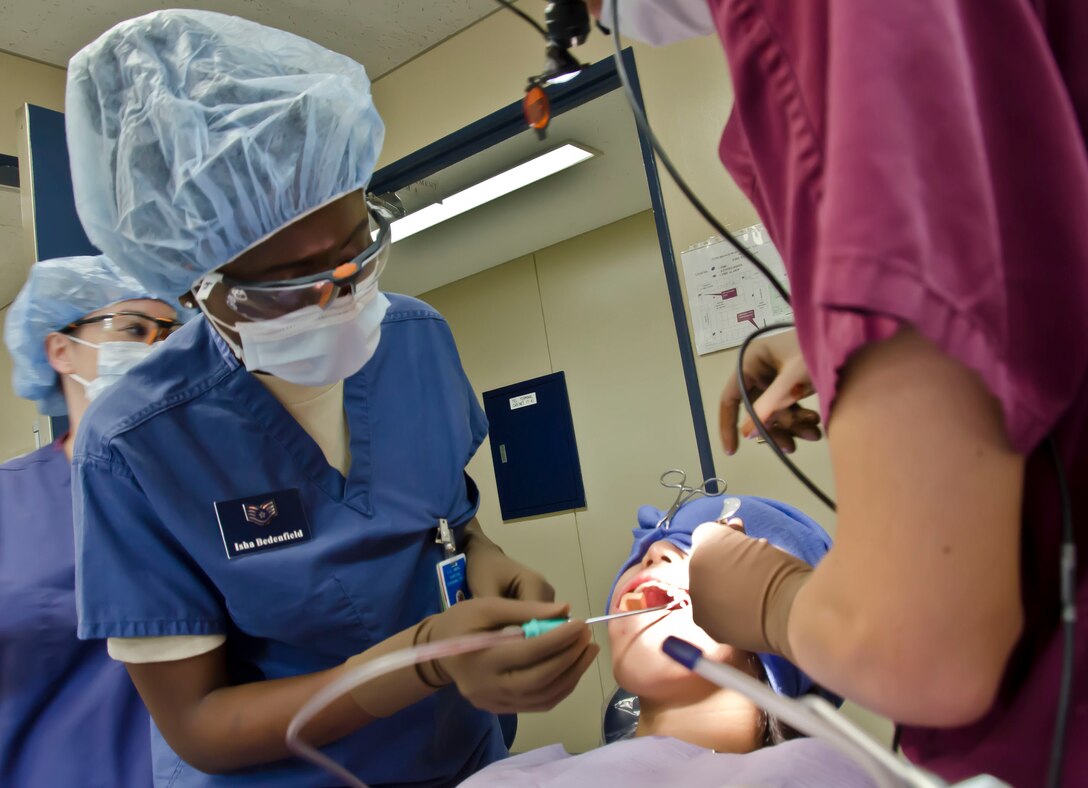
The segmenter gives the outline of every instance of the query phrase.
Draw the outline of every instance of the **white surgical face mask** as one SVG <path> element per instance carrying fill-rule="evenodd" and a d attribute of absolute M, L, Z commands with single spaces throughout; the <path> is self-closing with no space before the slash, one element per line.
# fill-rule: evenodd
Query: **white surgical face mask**
<path fill-rule="evenodd" d="M 228 340 L 248 370 L 264 372 L 297 385 L 322 386 L 343 380 L 359 371 L 374 356 L 380 340 L 381 323 L 390 304 L 386 296 L 375 288 L 337 299 L 328 307 L 309 306 L 270 320 L 227 324 L 210 314 L 204 307 L 204 300 L 216 280 L 205 279 L 197 292 L 197 301 L 205 315 L 216 325 L 237 332 L 241 341 L 240 349 Z"/>
<path fill-rule="evenodd" d="M 619 3 L 620 35 L 655 46 L 662 46 L 693 38 L 716 34 L 716 29 L 707 0 L 603 0 L 600 23 L 609 29 L 614 26 L 613 4 Z"/>
<path fill-rule="evenodd" d="M 117 382 L 126 373 L 149 355 L 160 343 L 149 345 L 139 342 L 126 342 L 114 341 L 97 344 L 69 335 L 71 341 L 98 350 L 97 363 L 97 377 L 89 381 L 74 373 L 68 376 L 82 385 L 88 400 L 93 401 L 105 390 Z"/>

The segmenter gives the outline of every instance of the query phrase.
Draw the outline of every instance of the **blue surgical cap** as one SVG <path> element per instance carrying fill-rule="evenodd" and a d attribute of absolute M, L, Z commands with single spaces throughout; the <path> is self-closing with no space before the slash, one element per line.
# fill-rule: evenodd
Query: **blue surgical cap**
<path fill-rule="evenodd" d="M 146 288 L 134 279 L 120 271 L 102 255 L 49 259 L 31 265 L 28 279 L 9 309 L 5 324 L 5 341 L 13 360 L 13 387 L 19 396 L 36 402 L 40 413 L 50 416 L 66 415 L 67 409 L 56 373 L 47 360 L 44 340 L 48 334 L 59 330 L 90 313 L 122 301 L 153 298 Z"/>
<path fill-rule="evenodd" d="M 372 101 L 369 80 L 363 65 L 303 38 L 232 16 L 193 10 L 164 10 L 123 22 L 77 53 L 69 63 L 65 113 L 73 183 L 78 213 L 89 238 L 120 267 L 156 292 L 175 297 L 189 290 L 197 280 L 304 215 L 367 185 L 384 139 L 384 125 Z"/>
<path fill-rule="evenodd" d="M 728 496 L 742 502 L 736 516 L 743 520 L 746 534 L 752 538 L 760 538 L 815 567 L 831 547 L 831 539 L 821 526 L 797 509 L 781 502 L 753 496 Z M 638 527 L 633 530 L 634 540 L 631 553 L 618 572 L 609 595 L 609 602 L 620 576 L 632 566 L 641 561 L 653 543 L 664 539 L 685 552 L 692 550 L 692 534 L 700 524 L 717 521 L 722 512 L 725 496 L 710 496 L 692 500 L 680 507 L 673 516 L 668 529 L 655 527 L 665 513 L 651 506 L 642 506 L 638 512 Z M 789 661 L 778 655 L 760 653 L 759 656 L 771 687 L 780 695 L 797 698 L 813 689 L 813 681 Z M 827 695 L 831 701 L 842 702 L 838 699 Z"/>

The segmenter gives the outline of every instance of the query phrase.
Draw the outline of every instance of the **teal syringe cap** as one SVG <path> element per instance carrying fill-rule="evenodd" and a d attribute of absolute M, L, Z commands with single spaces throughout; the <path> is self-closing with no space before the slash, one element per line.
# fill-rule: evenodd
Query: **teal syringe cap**
<path fill-rule="evenodd" d="M 526 638 L 532 638 L 542 635 L 567 623 L 571 619 L 563 618 L 541 620 L 534 619 L 521 625 L 521 628 Z"/>

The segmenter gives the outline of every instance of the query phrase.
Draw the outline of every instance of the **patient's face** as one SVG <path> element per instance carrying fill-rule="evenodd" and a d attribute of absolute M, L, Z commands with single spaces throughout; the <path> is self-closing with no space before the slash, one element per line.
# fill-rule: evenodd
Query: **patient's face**
<path fill-rule="evenodd" d="M 610 612 L 620 612 L 626 609 L 649 608 L 671 603 L 670 610 L 613 620 L 608 624 L 614 676 L 621 687 L 642 697 L 670 700 L 705 687 L 705 681 L 662 653 L 661 647 L 666 637 L 675 636 L 693 643 L 711 658 L 751 672 L 750 654 L 715 641 L 694 623 L 688 595 L 688 554 L 667 541 L 661 540 L 652 544 L 643 559 L 621 575 L 610 602 Z"/>

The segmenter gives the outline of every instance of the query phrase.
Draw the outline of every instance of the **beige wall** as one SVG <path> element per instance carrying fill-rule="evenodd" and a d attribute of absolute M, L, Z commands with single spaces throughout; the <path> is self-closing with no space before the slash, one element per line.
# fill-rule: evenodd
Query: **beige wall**
<path fill-rule="evenodd" d="M 489 445 L 482 447 L 468 469 L 482 489 L 481 521 L 492 537 L 512 556 L 541 570 L 556 587 L 558 598 L 571 602 L 576 616 L 601 614 L 616 568 L 627 555 L 636 508 L 645 502 L 665 507 L 671 502 L 655 482 L 664 467 L 698 468 L 698 461 L 652 214 L 644 212 L 421 296 L 447 316 L 477 393 L 560 370 L 565 372 L 586 493 L 587 507 L 578 511 L 502 524 L 498 508 L 494 474 Z M 606 696 L 614 689 L 605 632 L 595 632 L 603 651 L 596 670 L 588 673 L 573 696 L 548 715 L 523 715 L 516 749 L 523 750 L 561 740 L 572 752 L 591 748 L 599 742 L 601 709 Z"/>
<path fill-rule="evenodd" d="M 17 156 L 19 149 L 18 112 L 26 102 L 58 110 L 63 110 L 65 70 L 0 52 L 0 153 Z M 5 189 L 0 197 L 0 321 L 6 318 L 8 304 L 20 286 L 32 261 L 22 227 L 18 193 Z M 11 387 L 11 360 L 5 348 L 0 352 L 0 461 L 33 449 L 35 445 L 33 430 L 39 420 L 34 405 L 17 397 Z M 44 434 L 46 420 L 40 419 Z M 0 340 L 5 330 L 0 324 Z"/>
<path fill-rule="evenodd" d="M 388 164 L 520 98 L 525 76 L 539 70 L 542 53 L 531 30 L 510 13 L 493 15 L 375 82 L 374 98 L 388 126 L 381 164 Z M 661 140 L 694 189 L 732 229 L 758 222 L 757 214 L 725 172 L 717 156 L 718 140 L 733 100 L 724 57 L 716 39 L 705 38 L 661 49 L 635 45 L 636 61 L 649 116 Z M 779 466 L 769 451 L 753 444 L 745 445 L 733 459 L 723 454 L 716 437 L 718 395 L 727 376 L 733 374 L 736 352 L 728 350 L 696 358 L 707 421 L 711 427 L 716 469 L 736 491 L 782 498 L 810 512 L 833 530 L 835 517 Z M 663 174 L 662 180 L 668 221 L 677 261 L 683 249 L 714 234 Z M 803 446 L 796 457 L 799 464 L 825 489 L 834 489 L 825 445 Z M 577 52 L 589 63 L 610 55 L 607 39 L 595 32 L 588 45 Z M 522 4 L 529 12 L 539 13 L 538 3 Z"/>
<path fill-rule="evenodd" d="M 17 113 L 24 103 L 30 103 L 60 111 L 64 108 L 65 69 L 0 52 L 0 153 L 16 155 L 18 150 L 17 135 Z"/>
<path fill-rule="evenodd" d="M 648 322 L 654 329 L 621 336 L 603 318 L 612 311 L 598 309 L 599 323 L 591 322 L 594 280 L 610 269 L 609 242 L 622 222 L 506 265 L 502 274 L 488 272 L 428 294 L 451 320 L 470 374 L 479 391 L 546 372 L 543 343 L 550 346 L 552 369 L 566 369 L 587 489 L 587 510 L 528 523 L 499 525 L 488 448 L 482 449 L 472 468 L 477 477 L 486 478 L 482 516 L 490 534 L 515 554 L 546 569 L 563 597 L 597 610 L 628 541 L 636 504 L 657 501 L 656 474 L 668 466 L 699 468 L 686 400 L 658 391 L 656 387 L 683 387 L 672 322 Z M 542 52 L 531 31 L 509 13 L 489 17 L 374 83 L 375 100 L 388 126 L 381 164 L 388 164 L 520 98 L 526 76 L 540 69 Z M 718 140 L 733 99 L 724 58 L 716 39 L 702 39 L 658 50 L 635 45 L 636 61 L 650 120 L 682 173 L 731 230 L 759 221 L 754 209 L 724 171 L 717 157 Z M 834 516 L 785 471 L 766 448 L 747 442 L 734 458 L 725 457 L 716 437 L 718 394 L 737 363 L 734 350 L 697 357 L 697 367 L 717 472 L 729 481 L 730 490 L 782 499 L 809 512 L 834 532 Z M 603 692 L 612 685 L 603 661 L 597 677 L 587 676 L 575 697 L 548 716 L 525 715 L 516 749 L 559 740 L 576 750 L 594 744 L 599 711 L 590 704 L 598 682 Z M 644 399 L 661 398 L 643 420 L 631 421 L 626 407 L 610 412 L 611 378 L 597 369 L 642 364 L 638 383 L 655 387 Z M 662 172 L 664 199 L 675 255 L 714 234 Z M 823 487 L 834 492 L 826 444 L 803 445 L 794 460 Z M 668 309 L 662 278 L 639 298 L 624 298 L 624 313 L 635 314 L 651 305 Z M 883 740 L 891 737 L 888 723 L 847 704 L 846 713 Z M 579 54 L 588 63 L 610 55 L 608 42 L 596 32 Z M 525 309 L 514 309 L 495 276 L 518 277 Z M 536 265 L 543 323 L 533 314 L 529 268 Z M 495 309 L 511 318 L 499 332 L 483 329 Z M 642 275 L 661 268 L 654 238 L 637 255 L 657 259 Z M 542 4 L 521 3 L 527 11 L 538 15 Z M 635 387 L 621 392 L 625 400 L 643 393 Z M 584 591 L 578 588 L 579 563 L 584 572 Z M 632 217 L 632 227 L 646 225 L 645 217 Z M 528 321 L 534 328 L 512 329 L 518 321 Z M 601 423 L 587 431 L 580 421 Z M 525 345 L 513 339 L 526 331 Z"/>

